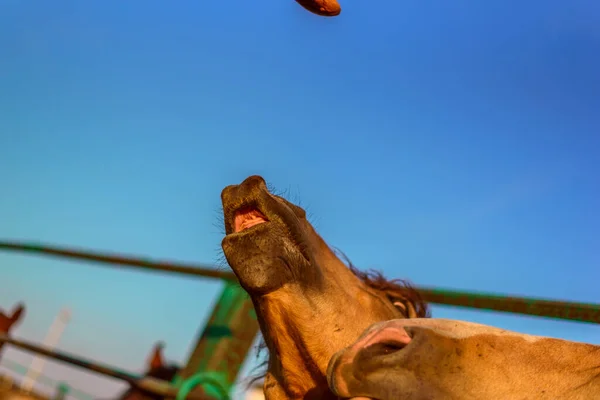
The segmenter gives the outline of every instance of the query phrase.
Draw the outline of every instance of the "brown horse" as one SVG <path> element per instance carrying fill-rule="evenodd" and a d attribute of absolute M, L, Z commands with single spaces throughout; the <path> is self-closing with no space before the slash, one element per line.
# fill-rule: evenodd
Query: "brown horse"
<path fill-rule="evenodd" d="M 600 399 L 600 346 L 521 334 L 492 327 L 468 322 L 440 319 L 397 319 L 375 324 L 369 329 L 352 345 L 336 354 L 330 362 L 328 370 L 328 381 L 334 393 L 343 398 L 390 400 L 396 399 L 417 400 L 433 399 L 466 400 L 508 399 L 513 400 L 537 399 L 560 400 L 591 400 Z"/>
<path fill-rule="evenodd" d="M 158 342 L 153 348 L 146 364 L 146 371 L 144 376 L 163 380 L 171 382 L 180 370 L 180 367 L 174 364 L 166 364 L 164 360 L 163 351 L 164 345 L 162 342 Z M 121 394 L 117 399 L 120 400 L 160 400 L 164 398 L 159 395 L 147 392 L 132 386 Z"/>
<path fill-rule="evenodd" d="M 336 399 L 328 386 L 326 376 L 328 362 L 335 353 L 353 342 L 373 323 L 397 318 L 428 317 L 427 307 L 416 291 L 403 281 L 387 281 L 381 275 L 362 273 L 342 262 L 308 222 L 303 209 L 268 191 L 264 178 L 252 175 L 239 185 L 225 187 L 221 194 L 226 235 L 222 242 L 222 248 L 230 266 L 253 301 L 263 336 L 270 354 L 264 387 L 266 399 Z"/>
<path fill-rule="evenodd" d="M 7 335 L 9 335 L 11 331 L 23 317 L 25 312 L 25 305 L 21 302 L 14 307 L 10 316 L 6 313 L 0 310 L 0 333 Z M 1 356 L 1 351 L 4 343 L 0 343 L 0 358 Z"/>

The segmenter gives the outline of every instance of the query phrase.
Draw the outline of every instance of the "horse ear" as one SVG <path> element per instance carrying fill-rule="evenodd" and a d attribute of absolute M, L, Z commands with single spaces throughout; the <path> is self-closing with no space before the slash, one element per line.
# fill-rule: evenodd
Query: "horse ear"
<path fill-rule="evenodd" d="M 16 323 L 17 322 L 23 317 L 25 311 L 25 307 L 24 303 L 20 302 L 15 307 L 10 318 L 11 322 L 11 325 Z"/>
<path fill-rule="evenodd" d="M 152 352 L 151 352 L 147 367 L 148 367 L 148 370 L 156 369 L 165 366 L 164 360 L 163 356 L 162 351 L 164 347 L 164 342 L 157 342 L 153 348 Z"/>

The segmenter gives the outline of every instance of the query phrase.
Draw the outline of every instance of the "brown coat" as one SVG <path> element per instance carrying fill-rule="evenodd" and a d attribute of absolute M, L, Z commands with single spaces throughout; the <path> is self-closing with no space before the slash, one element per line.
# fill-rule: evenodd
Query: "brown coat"
<path fill-rule="evenodd" d="M 488 400 L 492 399 L 513 400 L 600 400 L 600 346 L 550 338 L 527 335 L 469 322 L 441 319 L 396 319 L 373 325 L 354 343 L 336 354 L 330 362 L 328 369 L 328 381 L 333 392 L 344 398 L 357 398 L 361 397 L 389 400 L 395 399 L 412 400 L 438 399 L 443 400 Z"/>
<path fill-rule="evenodd" d="M 404 317 L 424 317 L 428 315 L 427 308 L 416 291 L 403 281 L 387 281 L 381 275 L 361 273 L 345 264 L 318 234 L 307 220 L 303 209 L 268 191 L 264 178 L 253 175 L 240 184 L 226 187 L 221 194 L 226 234 L 221 246 L 229 264 L 253 302 L 264 339 L 269 352 L 269 363 L 264 385 L 266 400 L 304 399 L 335 399 L 327 384 L 326 371 L 330 358 L 338 351 L 356 340 L 365 329 L 375 322 Z"/>

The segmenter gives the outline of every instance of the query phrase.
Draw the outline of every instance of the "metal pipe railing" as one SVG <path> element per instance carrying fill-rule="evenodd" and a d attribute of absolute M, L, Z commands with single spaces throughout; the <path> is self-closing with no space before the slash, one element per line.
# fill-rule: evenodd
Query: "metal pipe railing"
<path fill-rule="evenodd" d="M 8 241 L 0 241 L 0 250 L 20 252 L 58 257 L 92 262 L 111 265 L 119 265 L 136 269 L 187 275 L 192 276 L 237 281 L 237 279 L 233 273 L 226 271 L 222 271 L 206 266 L 156 261 L 151 260 L 140 257 L 134 257 L 118 255 L 113 253 L 69 249 L 62 247 L 21 243 Z"/>
<path fill-rule="evenodd" d="M 79 400 L 96 400 L 92 394 L 85 392 L 62 381 L 58 381 L 50 378 L 44 375 L 39 375 L 37 382 L 46 387 L 58 390 L 62 387 L 68 387 L 68 393 L 73 397 Z M 8 370 L 23 376 L 28 369 L 28 367 L 17 362 L 6 358 L 2 358 L 0 365 Z M 4 378 L 10 381 L 8 382 L 16 385 L 16 383 L 10 376 L 6 375 Z M 18 389 L 23 390 L 23 388 L 17 385 Z M 0 381 L 2 380 L 2 376 L 0 374 Z M 1 387 L 0 391 L 2 391 Z"/>
<path fill-rule="evenodd" d="M 4 334 L 0 334 L 0 344 L 5 343 L 26 351 L 45 356 L 52 359 L 60 361 L 91 371 L 107 376 L 125 381 L 139 389 L 159 395 L 166 398 L 175 398 L 178 392 L 178 388 L 165 381 L 150 377 L 141 376 L 100 363 L 88 360 L 62 352 L 49 350 L 26 341 L 11 338 Z M 196 395 L 187 397 L 191 400 L 215 400 L 213 397 Z"/>
<path fill-rule="evenodd" d="M 600 324 L 600 304 L 584 303 L 500 295 L 440 289 L 415 287 L 421 294 L 424 300 L 430 303 L 435 304 L 529 315 L 582 322 Z M 230 281 L 237 281 L 235 275 L 230 272 L 217 270 L 206 266 L 189 264 L 153 261 L 143 258 L 84 250 L 77 250 L 60 247 L 37 244 L 28 244 L 12 241 L 0 241 L 0 250 L 4 250 L 47 255 L 114 265 L 115 264 L 151 271 L 175 273 L 198 278 L 218 278 Z"/>

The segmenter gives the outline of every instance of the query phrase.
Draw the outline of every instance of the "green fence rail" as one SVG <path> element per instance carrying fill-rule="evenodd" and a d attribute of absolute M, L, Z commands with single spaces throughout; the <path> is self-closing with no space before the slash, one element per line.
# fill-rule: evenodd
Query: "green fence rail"
<path fill-rule="evenodd" d="M 4 343 L 32 353 L 42 355 L 51 359 L 69 364 L 100 374 L 110 377 L 122 380 L 142 390 L 150 392 L 168 398 L 173 398 L 177 396 L 178 389 L 169 383 L 155 378 L 140 376 L 134 373 L 128 372 L 118 368 L 94 361 L 88 360 L 82 357 L 73 355 L 63 352 L 48 349 L 26 341 L 10 338 L 6 335 L 0 333 L 0 344 Z M 213 400 L 213 397 L 200 396 L 195 397 L 190 397 L 190 399 L 199 400 Z"/>
<path fill-rule="evenodd" d="M 600 324 L 600 304 L 572 302 L 481 293 L 422 287 L 415 287 L 428 303 L 443 305 L 528 315 L 590 323 Z M 145 258 L 113 254 L 109 253 L 37 244 L 25 243 L 13 241 L 0 241 L 0 250 L 4 250 L 54 256 L 87 261 L 108 265 L 110 264 L 113 268 L 117 265 L 151 271 L 174 273 L 199 278 L 218 278 L 230 281 L 238 281 L 232 272 L 221 271 L 206 266 L 149 260 Z"/>
<path fill-rule="evenodd" d="M 246 355 L 259 328 L 251 301 L 239 284 L 234 274 L 205 266 L 178 263 L 154 261 L 148 259 L 93 251 L 11 241 L 0 241 L 0 250 L 58 257 L 95 263 L 113 267 L 118 266 L 149 271 L 184 275 L 199 278 L 215 278 L 223 280 L 225 285 L 208 322 L 202 331 L 199 341 L 187 364 L 171 383 L 143 377 L 76 357 L 43 349 L 32 344 L 0 336 L 0 343 L 5 342 L 21 348 L 129 382 L 130 384 L 165 397 L 174 397 L 178 400 L 189 399 L 229 399 L 229 394 Z M 591 323 L 600 323 L 600 304 L 568 302 L 533 298 L 503 296 L 491 294 L 416 287 L 425 301 L 436 304 L 520 314 Z"/>
<path fill-rule="evenodd" d="M 153 378 L 143 378 L 106 366 L 77 357 L 47 350 L 32 344 L 0 336 L 0 340 L 26 350 L 34 352 L 125 381 L 144 390 L 169 398 L 186 399 L 202 399 L 229 400 L 232 387 L 259 328 L 251 300 L 247 294 L 239 285 L 233 274 L 215 269 L 168 263 L 160 263 L 144 260 L 91 252 L 74 251 L 62 248 L 21 244 L 14 242 L 0 242 L 0 250 L 16 251 L 74 259 L 114 266 L 118 265 L 131 268 L 189 275 L 188 270 L 193 269 L 198 277 L 223 279 L 225 285 L 208 322 L 203 329 L 197 345 L 187 364 L 177 375 L 171 383 L 160 381 Z"/>

